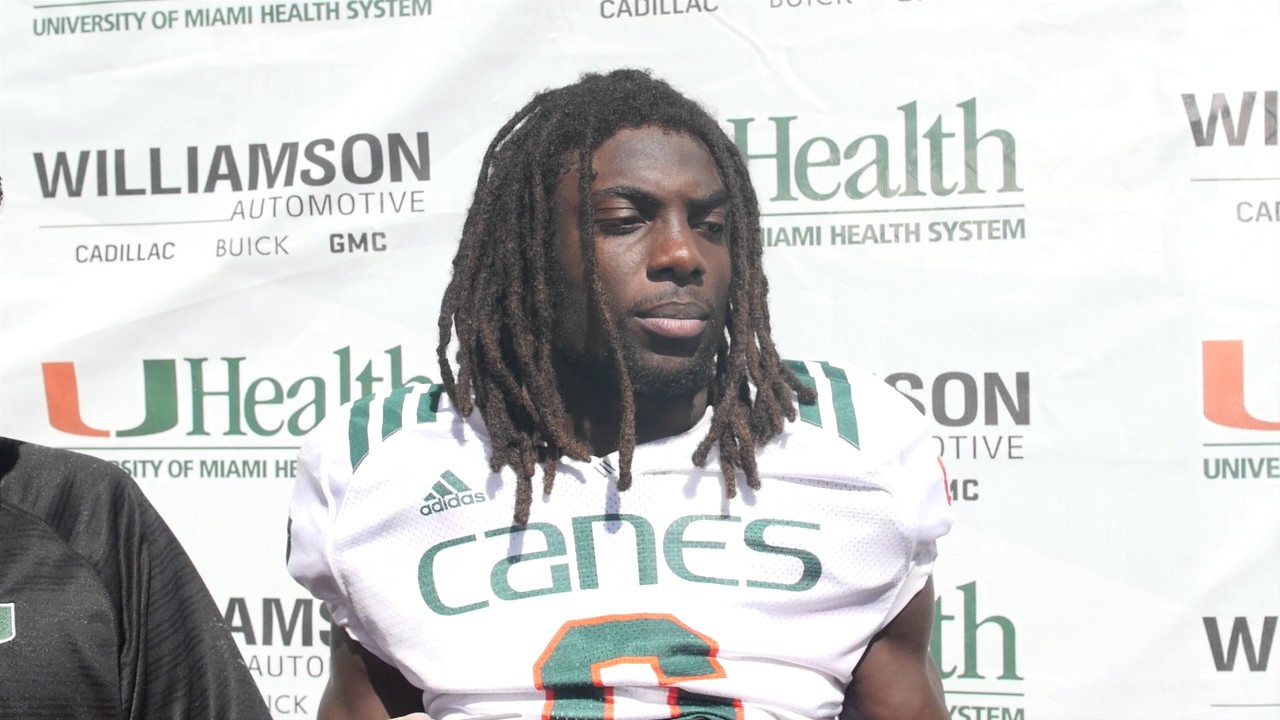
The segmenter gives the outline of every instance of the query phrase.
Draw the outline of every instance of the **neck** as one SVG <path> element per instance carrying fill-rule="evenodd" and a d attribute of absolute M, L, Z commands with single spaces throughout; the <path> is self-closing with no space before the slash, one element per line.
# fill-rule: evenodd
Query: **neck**
<path fill-rule="evenodd" d="M 557 381 L 565 404 L 567 429 L 575 436 L 585 441 L 595 456 L 606 455 L 618 450 L 622 415 L 621 391 L 616 380 L 598 378 L 564 362 L 556 362 Z M 700 420 L 707 409 L 708 390 L 704 389 L 690 395 L 658 395 L 633 392 L 637 444 L 677 435 L 690 429 Z"/>

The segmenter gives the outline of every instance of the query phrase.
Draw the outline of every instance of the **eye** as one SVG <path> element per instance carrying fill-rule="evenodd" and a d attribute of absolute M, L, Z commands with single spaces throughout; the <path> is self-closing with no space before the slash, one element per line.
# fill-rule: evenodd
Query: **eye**
<path fill-rule="evenodd" d="M 632 216 L 612 217 L 597 220 L 596 225 L 600 233 L 605 235 L 618 236 L 630 234 L 640 229 L 644 224 L 644 219 L 637 215 L 630 215 Z"/>
<path fill-rule="evenodd" d="M 711 220 L 707 220 L 699 224 L 697 227 L 706 236 L 710 239 L 717 239 L 721 237 L 725 229 L 723 223 Z"/>
<path fill-rule="evenodd" d="M 717 210 L 709 213 L 694 223 L 694 228 L 704 237 L 713 241 L 719 242 L 722 238 L 725 232 L 725 220 L 723 212 Z"/>

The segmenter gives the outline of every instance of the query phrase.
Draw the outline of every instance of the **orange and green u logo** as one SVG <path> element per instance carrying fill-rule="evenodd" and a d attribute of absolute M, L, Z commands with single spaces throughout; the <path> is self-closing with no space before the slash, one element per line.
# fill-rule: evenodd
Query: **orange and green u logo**
<path fill-rule="evenodd" d="M 95 437 L 131 437 L 151 435 L 171 430 L 178 425 L 176 362 L 172 360 L 143 360 L 145 413 L 142 423 L 130 429 L 111 431 L 92 427 L 83 420 L 79 400 L 79 391 L 74 362 L 52 362 L 42 363 L 44 387 L 51 426 L 60 431 L 76 435 Z"/>
<path fill-rule="evenodd" d="M 1228 427 L 1252 430 L 1280 430 L 1280 421 L 1270 421 L 1254 417 L 1245 407 L 1244 375 L 1244 343 L 1239 340 L 1204 341 L 1202 345 L 1204 414 L 1207 419 L 1216 424 Z"/>

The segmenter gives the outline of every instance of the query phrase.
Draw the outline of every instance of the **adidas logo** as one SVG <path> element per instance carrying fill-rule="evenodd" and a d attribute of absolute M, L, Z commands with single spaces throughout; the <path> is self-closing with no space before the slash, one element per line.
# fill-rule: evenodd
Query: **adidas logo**
<path fill-rule="evenodd" d="M 432 491 L 423 498 L 425 504 L 420 507 L 421 515 L 426 516 L 467 505 L 485 502 L 487 499 L 484 493 L 472 491 L 463 481 L 450 471 L 446 469 L 441 475 L 441 481 L 436 482 L 432 487 Z"/>

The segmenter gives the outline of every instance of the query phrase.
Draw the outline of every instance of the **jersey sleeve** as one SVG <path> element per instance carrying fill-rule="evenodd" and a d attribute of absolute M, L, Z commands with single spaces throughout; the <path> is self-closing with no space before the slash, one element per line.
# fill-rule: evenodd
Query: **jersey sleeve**
<path fill-rule="evenodd" d="M 852 365 L 837 366 L 827 362 L 791 363 L 812 381 L 819 398 L 819 406 L 830 405 L 837 420 L 833 429 L 824 425 L 826 433 L 834 432 L 857 447 L 858 465 L 875 476 L 879 485 L 893 496 L 911 549 L 907 572 L 899 588 L 886 622 L 892 619 L 925 585 L 932 573 L 937 553 L 937 540 L 949 531 L 953 519 L 945 471 L 928 421 L 906 397 L 879 377 Z M 841 396 L 848 398 L 843 409 L 845 428 L 840 430 Z"/>
<path fill-rule="evenodd" d="M 890 620 L 922 589 L 931 576 L 937 553 L 937 540 L 949 531 L 953 521 L 945 468 L 937 452 L 937 447 L 924 421 L 921 417 L 916 431 L 894 459 L 881 467 L 880 474 L 899 502 L 899 506 L 913 534 L 913 550 L 908 571 L 889 615 Z"/>
<path fill-rule="evenodd" d="M 349 436 L 353 430 L 349 405 L 344 411 L 333 414 L 307 436 L 300 450 L 296 482 L 291 501 L 288 526 L 287 565 L 289 573 L 314 596 L 327 604 L 336 623 L 358 642 L 366 645 L 368 637 L 351 605 L 348 593 L 336 569 L 333 552 L 339 514 L 353 474 Z"/>

